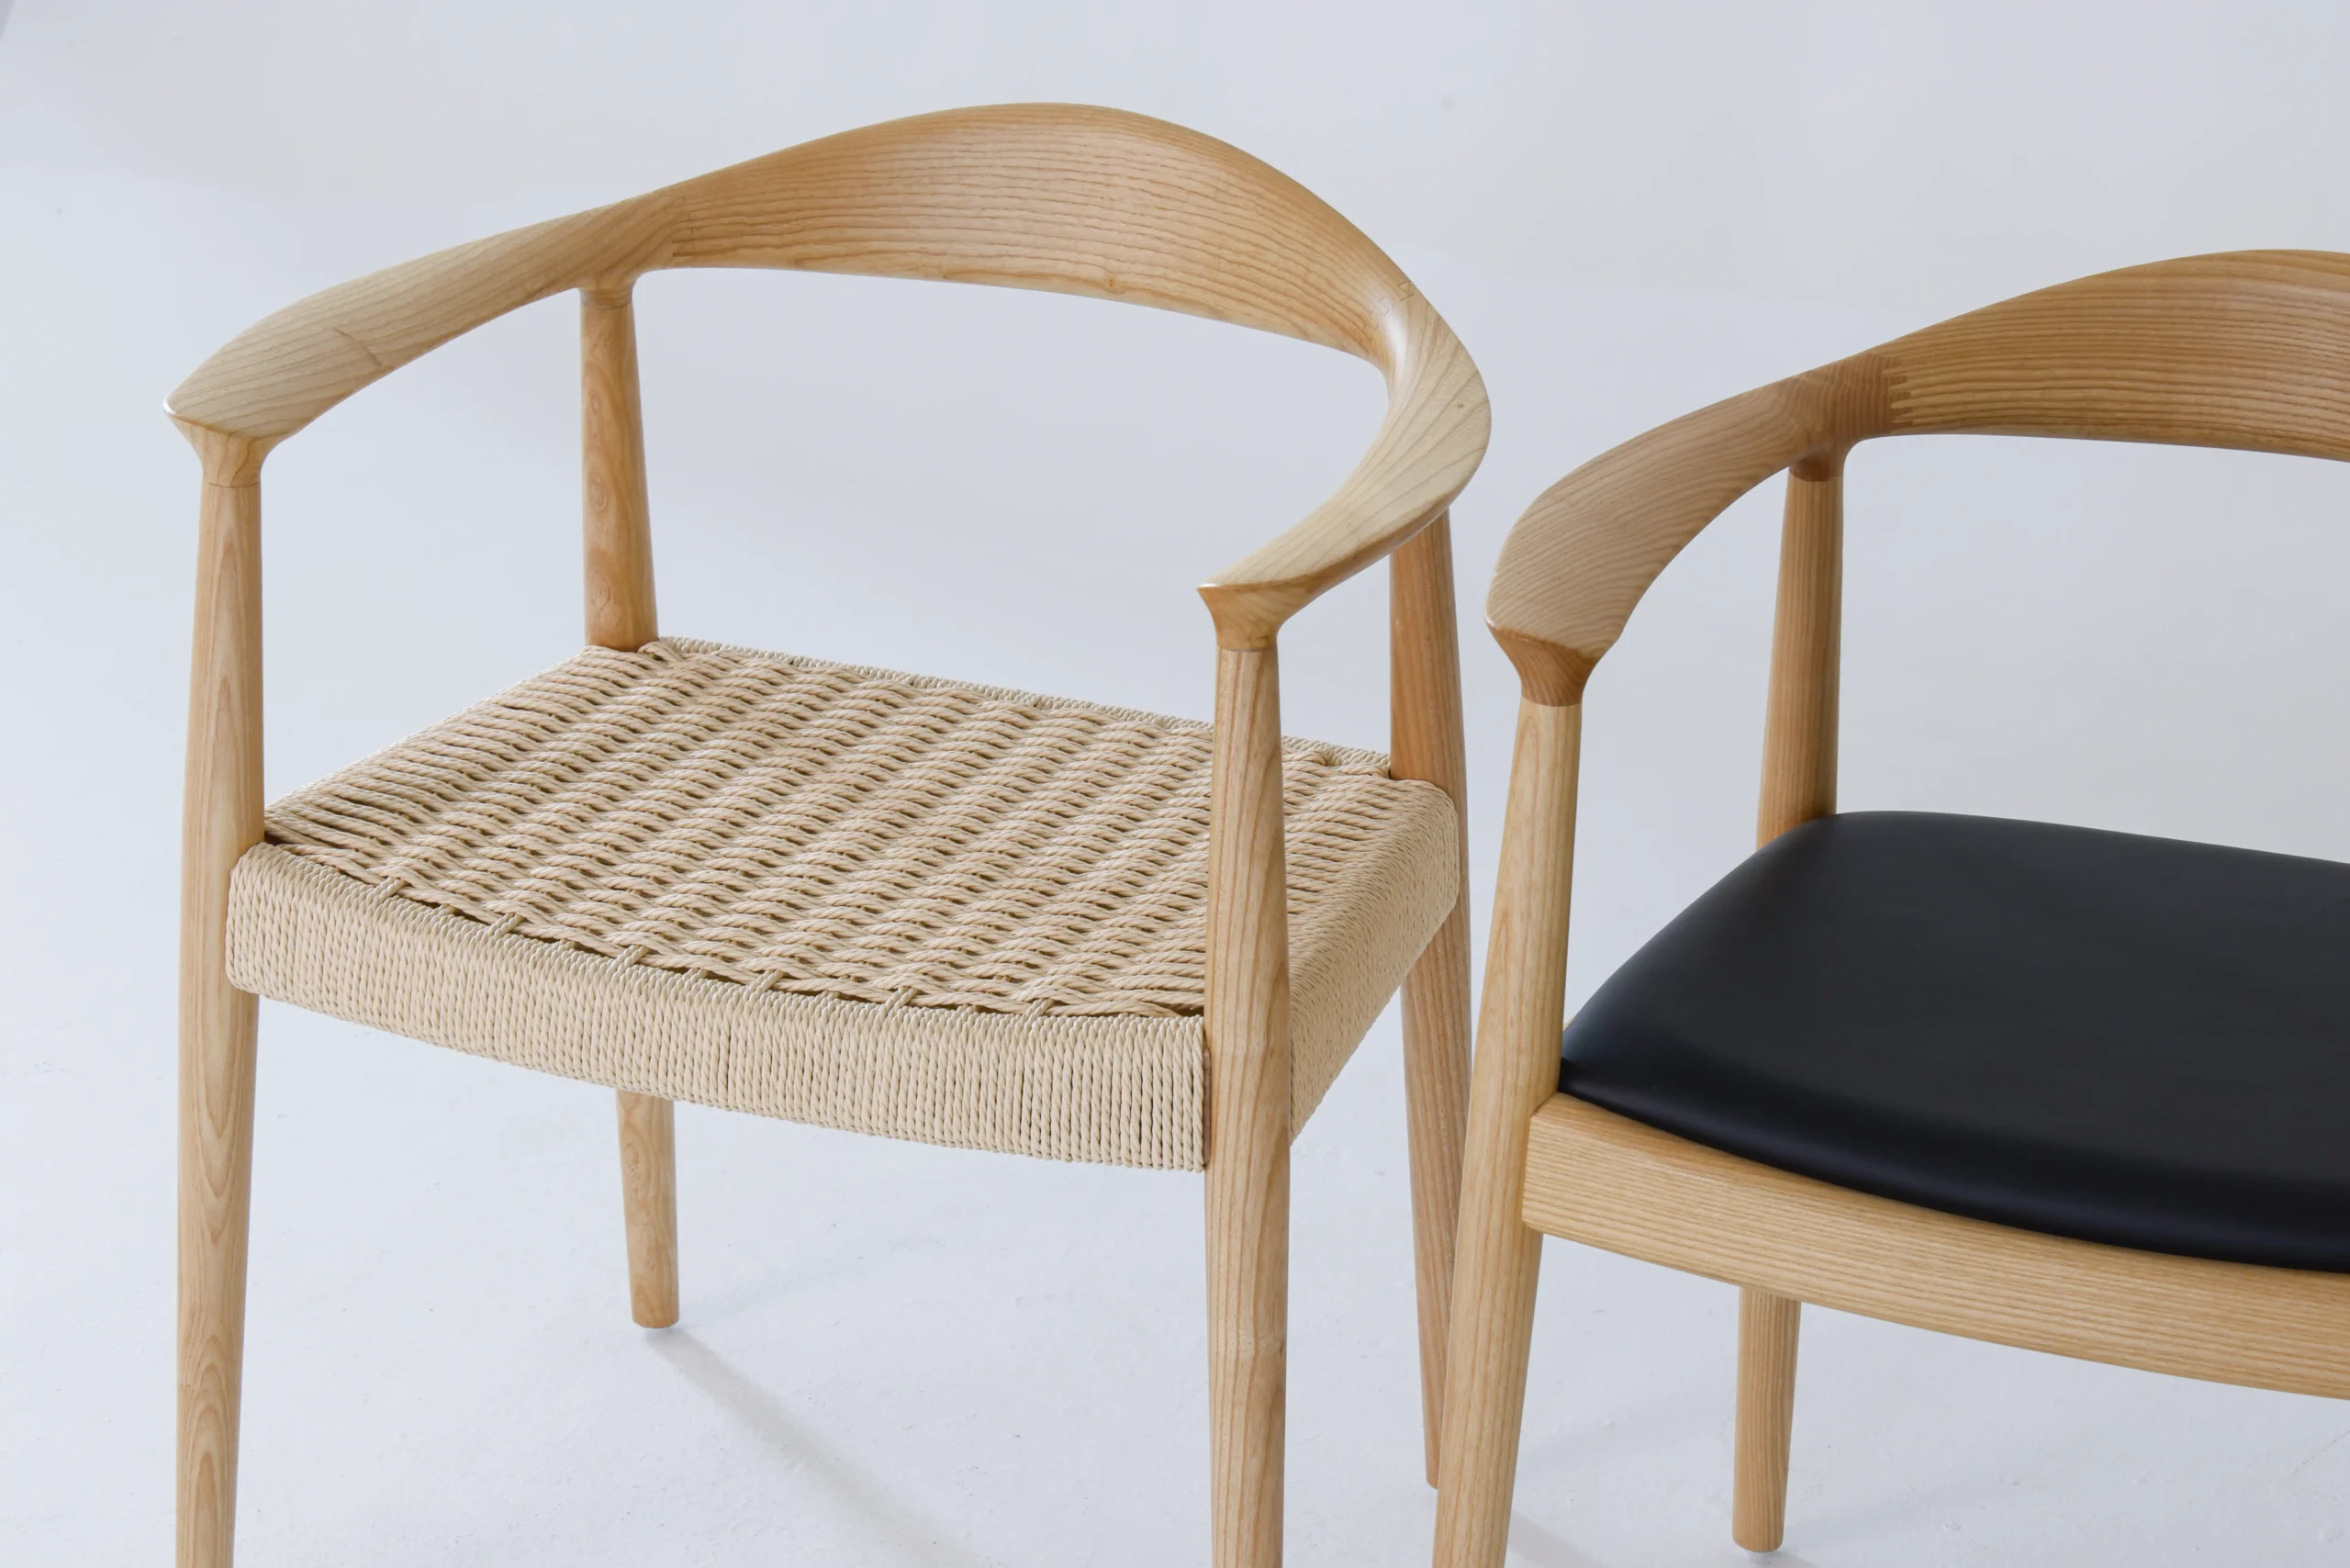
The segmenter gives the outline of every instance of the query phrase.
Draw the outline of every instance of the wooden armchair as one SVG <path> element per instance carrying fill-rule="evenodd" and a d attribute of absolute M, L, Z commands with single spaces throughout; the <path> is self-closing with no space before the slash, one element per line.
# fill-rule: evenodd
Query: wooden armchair
<path fill-rule="evenodd" d="M 1214 1562 L 1275 1563 L 1281 1545 L 1289 1142 L 1399 982 L 1404 986 L 1425 1405 L 1431 1438 L 1438 1406 L 1469 1033 L 1458 672 L 1446 508 L 1480 462 L 1489 426 L 1482 382 L 1453 334 L 1390 260 L 1325 203 L 1257 160 L 1178 127 L 1104 109 L 1040 105 L 949 111 L 827 138 L 607 207 L 461 246 L 326 291 L 264 319 L 207 360 L 169 401 L 205 465 L 184 846 L 178 1553 L 183 1568 L 227 1568 L 232 1542 L 258 994 L 435 1043 L 616 1087 L 633 1316 L 656 1327 L 677 1316 L 671 1103 L 678 1099 L 895 1137 L 1059 1158 L 1205 1171 Z M 1383 372 L 1392 401 L 1368 455 L 1320 509 L 1203 588 L 1217 633 L 1214 725 L 661 636 L 656 625 L 631 290 L 646 271 L 708 265 L 926 277 L 1087 295 L 1203 315 L 1348 351 Z M 267 454 L 337 402 L 442 342 L 523 304 L 576 288 L 582 306 L 586 653 L 265 810 L 262 791 L 260 474 Z M 1289 615 L 1391 553 L 1394 757 L 1281 739 L 1275 637 Z"/>
<path fill-rule="evenodd" d="M 2179 260 L 2087 278 L 1986 308 L 1673 421 L 1589 463 L 1537 499 L 1512 532 L 1494 578 L 1488 615 L 1521 678 L 1522 698 L 1472 1086 L 1434 1559 L 1447 1568 L 1494 1568 L 1505 1549 L 1542 1235 L 1562 1237 L 1741 1286 L 1733 1539 L 1756 1551 L 1781 1542 L 1801 1301 L 1984 1339 L 2221 1382 L 2350 1397 L 2350 867 L 2041 823 L 1892 812 L 1835 816 L 1843 457 L 1856 442 L 1886 434 L 1979 432 L 2192 444 L 2350 459 L 2350 256 L 2258 252 Z M 1756 852 L 1607 980 L 1561 1036 L 1582 698 L 1586 681 L 1671 557 L 1738 497 L 1781 469 L 1788 475 Z"/>

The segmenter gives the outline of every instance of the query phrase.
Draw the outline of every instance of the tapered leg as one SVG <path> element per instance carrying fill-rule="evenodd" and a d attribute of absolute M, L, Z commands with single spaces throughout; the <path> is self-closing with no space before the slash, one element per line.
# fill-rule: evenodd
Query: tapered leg
<path fill-rule="evenodd" d="M 1289 1181 L 1288 1139 L 1248 1155 L 1236 1151 L 1235 1170 L 1209 1170 L 1207 1193 L 1211 1449 L 1212 1562 L 1218 1568 L 1276 1568 L 1281 1560 L 1283 1515 Z"/>
<path fill-rule="evenodd" d="M 1403 1031 L 1427 1477 L 1437 1484 L 1471 1051 L 1469 913 L 1465 884 L 1459 901 L 1410 971 L 1403 989 Z M 1394 777 L 1436 784 L 1452 800 L 1463 831 L 1459 841 L 1465 879 L 1465 762 L 1449 518 L 1439 517 L 1391 557 L 1392 770 Z"/>
<path fill-rule="evenodd" d="M 621 1157 L 632 1310 L 634 1322 L 647 1327 L 673 1327 L 679 1316 L 673 1102 L 622 1091 L 617 1093 Z"/>
<path fill-rule="evenodd" d="M 249 1227 L 257 1000 L 229 989 L 224 980 L 183 1005 L 196 1017 L 183 1039 L 179 1190 L 177 1561 L 181 1568 L 228 1568 L 232 1559 Z"/>
<path fill-rule="evenodd" d="M 1775 1551 L 1783 1539 L 1801 1308 L 1798 1301 L 1748 1287 L 1740 1292 L 1740 1330 L 1732 1533 L 1735 1543 L 1751 1551 Z"/>
<path fill-rule="evenodd" d="M 1403 1013 L 1407 1125 L 1410 1159 L 1426 1473 L 1430 1485 L 1438 1484 L 1452 1277 L 1456 1258 L 1469 1061 L 1468 921 L 1464 907 L 1456 909 L 1423 953 L 1405 982 Z"/>
<path fill-rule="evenodd" d="M 1281 1556 L 1292 1099 L 1283 830 L 1275 654 L 1268 648 L 1219 652 L 1214 777 L 1212 784 L 1205 1025 L 1209 1066 L 1209 1144 L 1205 1182 L 1211 1438 L 1212 1562 L 1215 1568 L 1277 1568 Z"/>
<path fill-rule="evenodd" d="M 1550 706 L 1522 702 L 1472 1075 L 1445 1389 L 1435 1562 L 1440 1568 L 1500 1568 L 1506 1549 L 1542 1239 L 1523 1219 L 1528 1118 L 1556 1091 L 1570 895 L 1581 708 Z"/>
<path fill-rule="evenodd" d="M 233 1545 L 252 1169 L 257 998 L 230 985 L 226 970 L 228 896 L 234 866 L 263 833 L 259 454 L 248 445 L 193 431 L 207 469 L 199 522 L 198 572 L 183 832 L 179 1032 L 176 1560 L 180 1568 L 229 1568 Z"/>

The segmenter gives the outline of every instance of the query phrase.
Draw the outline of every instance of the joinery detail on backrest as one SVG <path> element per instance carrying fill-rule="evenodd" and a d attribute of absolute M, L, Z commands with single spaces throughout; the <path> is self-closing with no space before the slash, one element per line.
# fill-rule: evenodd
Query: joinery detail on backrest
<path fill-rule="evenodd" d="M 1507 540 L 1488 599 L 1489 619 L 1534 701 L 1572 703 L 1654 578 L 1699 531 L 1758 483 L 1785 469 L 1831 471 L 1857 442 L 1894 434 L 1986 433 L 2214 446 L 2350 459 L 2350 257 L 2322 252 L 2257 252 L 2186 258 L 2087 277 L 1992 306 L 1673 420 L 1586 464 L 1536 499 Z"/>

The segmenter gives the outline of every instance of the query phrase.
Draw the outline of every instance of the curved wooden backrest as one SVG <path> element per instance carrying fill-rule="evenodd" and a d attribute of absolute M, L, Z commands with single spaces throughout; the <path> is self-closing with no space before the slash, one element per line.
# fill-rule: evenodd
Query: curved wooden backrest
<path fill-rule="evenodd" d="M 2098 274 L 1997 304 L 1684 417 L 1619 446 L 1573 472 L 1529 506 L 1505 543 L 1488 600 L 1489 620 L 1536 701 L 1572 703 L 1652 581 L 1687 542 L 1747 490 L 1783 468 L 1810 479 L 1835 474 L 1851 445 L 1879 435 L 1988 433 L 2204 445 L 2350 459 L 2350 257 L 2321 252 L 2258 252 L 2192 257 Z"/>
<path fill-rule="evenodd" d="M 1248 155 L 1199 133 L 1129 113 L 1044 104 L 953 110 L 878 125 L 816 140 L 591 211 L 468 243 L 329 289 L 262 320 L 209 358 L 170 398 L 174 416 L 215 431 L 264 441 L 287 437 L 345 397 L 442 342 L 521 304 L 574 287 L 621 288 L 644 272 L 677 266 L 769 267 L 960 281 L 1089 295 L 1197 313 L 1341 348 L 1384 365 L 1395 355 L 1389 325 L 1412 286 L 1367 237 L 1301 185 Z"/>
<path fill-rule="evenodd" d="M 1325 588 L 1387 552 L 1442 510 L 1482 457 L 1487 429 L 1483 386 L 1459 342 L 1393 262 L 1326 203 L 1261 162 L 1202 134 L 1134 114 L 1080 106 L 1035 105 L 948 110 L 824 138 L 612 205 L 453 248 L 323 291 L 262 320 L 212 355 L 172 394 L 167 406 L 224 479 L 257 468 L 261 456 L 345 398 L 442 343 L 509 310 L 569 288 L 621 299 L 642 273 L 686 265 L 771 267 L 978 283 L 1085 295 L 1206 316 L 1341 349 L 1380 366 L 1391 385 L 1390 415 L 1356 474 L 1312 517 L 1217 577 L 1204 591 L 1231 645 L 1262 645 L 1283 619 Z"/>

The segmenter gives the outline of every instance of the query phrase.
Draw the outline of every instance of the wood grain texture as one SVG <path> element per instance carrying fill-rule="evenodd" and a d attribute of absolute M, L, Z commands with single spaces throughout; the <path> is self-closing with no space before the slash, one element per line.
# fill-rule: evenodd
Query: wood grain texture
<path fill-rule="evenodd" d="M 2350 258 L 2314 252 L 2247 252 L 2180 259 L 2088 277 L 1990 307 L 1676 420 L 1591 461 L 1536 499 L 1507 540 L 1488 601 L 1488 616 L 1532 696 L 1556 702 L 1572 701 L 1655 577 L 1702 528 L 1755 484 L 1793 464 L 1887 434 L 1978 432 L 2206 445 L 2350 458 Z"/>
<path fill-rule="evenodd" d="M 1482 382 L 1458 341 L 1400 270 L 1352 225 L 1286 175 L 1211 138 L 1141 116 L 1079 106 L 1031 104 L 956 110 L 887 123 L 804 144 L 632 199 L 439 252 L 322 292 L 258 323 L 207 360 L 169 399 L 176 418 L 263 444 L 282 440 L 381 375 L 498 315 L 572 287 L 618 294 L 644 271 L 677 266 L 755 266 L 946 280 L 1080 294 L 1196 314 L 1339 348 L 1378 365 L 1390 382 L 1390 409 L 1367 454 L 1333 496 L 1304 520 L 1212 581 L 1205 591 L 1226 646 L 1265 646 L 1281 622 L 1330 586 L 1381 557 L 1444 510 L 1481 460 L 1490 425 Z"/>
<path fill-rule="evenodd" d="M 587 644 L 632 651 L 659 636 L 631 284 L 581 288 L 584 616 Z M 616 1099 L 632 1318 L 643 1327 L 667 1327 L 678 1320 L 679 1305 L 673 1103 L 666 1100 L 619 1091 Z"/>
<path fill-rule="evenodd" d="M 1800 1303 L 1754 1287 L 1740 1292 L 1733 1491 L 1732 1538 L 1739 1546 L 1756 1552 L 1776 1551 L 1783 1540 L 1800 1327 Z"/>
<path fill-rule="evenodd" d="M 1504 831 L 1505 853 L 1496 890 L 1472 1073 L 1439 1459 L 1439 1495 L 1434 1562 L 1441 1568 L 1500 1568 L 1506 1548 L 1540 1254 L 1540 1236 L 1524 1218 L 1528 1119 L 1557 1087 L 1571 899 L 1581 710 L 1525 702 L 1520 707 Z"/>
<path fill-rule="evenodd" d="M 1437 1483 L 1451 1279 L 1454 1262 L 1471 1049 L 1470 914 L 1465 878 L 1457 902 L 1404 980 L 1402 1012 L 1427 1477 Z M 1391 772 L 1396 777 L 1435 783 L 1451 799 L 1460 831 L 1460 864 L 1467 866 L 1466 763 L 1449 518 L 1439 517 L 1391 556 Z"/>
<path fill-rule="evenodd" d="M 1841 451 L 1831 451 L 1800 460 L 1789 469 L 1783 527 L 1757 831 L 1758 846 L 1836 809 L 1842 571 Z M 1776 1551 L 1783 1536 L 1800 1316 L 1799 1303 L 1751 1287 L 1741 1292 L 1733 1486 L 1732 1540 L 1750 1551 Z"/>
<path fill-rule="evenodd" d="M 616 1095 L 632 1315 L 638 1326 L 658 1328 L 674 1326 L 679 1315 L 674 1118 L 672 1101 L 620 1091 Z"/>
<path fill-rule="evenodd" d="M 1789 471 L 1758 840 L 1836 810 L 1843 457 L 1857 442 L 1902 433 L 1978 432 L 2199 444 L 2350 459 L 2350 257 L 2271 251 L 2190 258 L 2090 277 L 1998 305 L 1686 415 L 1587 463 L 1535 501 L 1507 540 L 1488 599 L 1489 619 L 1531 702 L 1572 704 L 1658 574 L 1707 523 L 1770 474 Z M 1991 1226 L 1852 1193 L 1691 1144 L 1560 1094 L 1534 1113 L 1524 1148 L 1523 1219 L 1550 1233 L 1733 1282 L 1742 1288 L 1735 1537 L 1751 1550 L 1775 1549 L 1781 1530 L 1802 1301 L 2004 1343 L 2189 1376 L 2339 1395 L 2350 1393 L 2350 1277 L 2170 1258 Z M 1526 1358 L 1516 1325 L 1532 1307 L 1532 1267 L 1505 1250 L 1481 1260 L 1475 1226 L 1488 1112 L 1473 1100 L 1438 1550 L 1440 1564 L 1498 1564 L 1505 1540 L 1514 1443 L 1456 1455 L 1455 1421 L 1481 1407 L 1517 1419 L 1516 1394 L 1483 1380 L 1522 1381 Z M 1541 843 L 1513 827 L 1504 845 L 1505 878 Z M 1475 1293 L 1500 1293 L 1506 1304 L 1482 1327 L 1469 1321 Z M 1472 1353 L 1489 1358 L 1475 1381 L 1464 1370 Z M 1523 982 L 1494 968 L 1487 989 Z"/>
<path fill-rule="evenodd" d="M 1801 1301 L 1980 1339 L 2190 1378 L 2350 1398 L 2350 1275 L 2267 1268 L 2144 1252 L 2005 1227 L 1852 1192 L 1695 1145 L 1561 1094 L 1534 1115 L 1527 1159 L 1525 1218 L 1546 1233 Z"/>
<path fill-rule="evenodd" d="M 594 645 L 633 651 L 658 636 L 636 342 L 631 292 L 625 287 L 581 291 L 584 597 L 587 642 Z"/>
<path fill-rule="evenodd" d="M 1836 811 L 1842 571 L 1841 456 L 1801 463 L 1789 473 L 1777 591 L 1757 832 L 1758 846 L 1796 826 Z"/>
<path fill-rule="evenodd" d="M 1282 1546 L 1292 1078 L 1289 1031 L 1290 996 L 1277 655 L 1274 650 L 1225 650 L 1218 653 L 1211 817 L 1204 1031 L 1208 1052 L 1209 1143 L 1205 1182 L 1213 1564 L 1217 1568 L 1276 1568 Z"/>
<path fill-rule="evenodd" d="M 1281 1555 L 1291 1059 L 1275 634 L 1287 617 L 1335 583 L 1416 539 L 1396 578 L 1398 747 L 1406 767 L 1460 798 L 1460 706 L 1447 530 L 1428 532 L 1481 461 L 1490 424 L 1478 372 L 1438 314 L 1377 246 L 1296 183 L 1219 141 L 1156 120 L 1104 109 L 1044 104 L 948 111 L 830 137 L 613 205 L 451 249 L 329 289 L 261 321 L 211 356 L 171 396 L 171 411 L 201 450 L 257 473 L 262 455 L 359 389 L 461 333 L 521 306 L 572 288 L 581 293 L 586 610 L 591 643 L 634 649 L 657 632 L 632 296 L 635 278 L 661 267 L 752 265 L 1045 289 L 1183 311 L 1331 346 L 1367 360 L 1385 375 L 1390 406 L 1366 454 L 1322 507 L 1202 588 L 1221 644 L 1210 874 L 1208 1227 L 1215 1562 L 1263 1568 Z M 1455 912 L 1407 983 L 1416 1217 L 1428 1398 L 1442 1385 L 1443 1313 L 1465 1036 L 1466 917 Z M 621 1097 L 620 1108 L 634 1304 L 640 1322 L 676 1316 L 673 1134 L 666 1103 Z"/>
<path fill-rule="evenodd" d="M 226 975 L 226 924 L 230 871 L 263 834 L 261 599 L 259 454 L 247 442 L 198 441 L 207 475 L 202 492 L 184 814 L 179 1025 L 177 1493 L 176 1560 L 181 1568 L 229 1568 L 233 1544 L 251 1185 L 257 998 L 230 985 Z"/>

